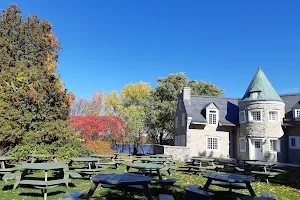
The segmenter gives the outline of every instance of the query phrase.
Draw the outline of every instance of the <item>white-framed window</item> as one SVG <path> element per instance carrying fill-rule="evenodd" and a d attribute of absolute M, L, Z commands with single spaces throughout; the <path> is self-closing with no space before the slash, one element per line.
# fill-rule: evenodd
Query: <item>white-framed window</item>
<path fill-rule="evenodd" d="M 241 153 L 242 152 L 246 152 L 246 139 L 244 138 L 240 138 L 239 141 L 239 145 Z"/>
<path fill-rule="evenodd" d="M 251 110 L 253 111 L 249 111 L 249 121 L 260 122 L 262 121 L 262 110 Z"/>
<path fill-rule="evenodd" d="M 295 121 L 300 121 L 300 109 L 294 109 L 294 117 Z"/>
<path fill-rule="evenodd" d="M 220 149 L 220 138 L 218 137 L 207 137 L 206 140 L 206 150 L 209 151 L 219 151 Z"/>
<path fill-rule="evenodd" d="M 185 115 L 185 113 L 182 113 L 182 126 L 185 126 L 186 122 Z"/>
<path fill-rule="evenodd" d="M 277 110 L 270 110 L 272 111 L 268 111 L 268 121 L 279 121 L 279 111 Z"/>
<path fill-rule="evenodd" d="M 208 118 L 208 124 L 211 125 L 217 125 L 218 123 L 219 117 L 218 110 L 216 109 L 209 109 L 207 110 L 208 114 L 207 116 Z"/>
<path fill-rule="evenodd" d="M 270 139 L 269 142 L 269 151 L 272 152 L 280 152 L 280 140 L 276 139 Z"/>
<path fill-rule="evenodd" d="M 175 128 L 179 127 L 178 126 L 178 117 L 176 115 L 175 122 Z"/>
<path fill-rule="evenodd" d="M 241 111 L 239 113 L 239 119 L 240 123 L 244 123 L 246 120 L 246 115 L 245 110 Z"/>
<path fill-rule="evenodd" d="M 300 149 L 300 136 L 289 136 L 289 148 L 292 149 Z"/>

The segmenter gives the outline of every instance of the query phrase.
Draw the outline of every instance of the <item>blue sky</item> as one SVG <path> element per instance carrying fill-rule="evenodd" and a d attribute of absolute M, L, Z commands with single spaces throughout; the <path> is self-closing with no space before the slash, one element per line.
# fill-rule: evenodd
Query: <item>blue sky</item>
<path fill-rule="evenodd" d="M 54 31 L 63 47 L 59 59 L 59 73 L 67 88 L 79 97 L 87 97 L 96 91 L 105 91 L 120 90 L 124 85 L 141 81 L 150 83 L 153 88 L 156 84 L 156 77 L 166 77 L 169 73 L 185 72 L 189 79 L 202 80 L 216 84 L 225 90 L 225 96 L 232 97 L 242 97 L 257 69 L 260 65 L 278 93 L 291 93 L 300 92 L 299 76 L 300 70 L 300 15 L 299 8 L 300 4 L 295 1 L 284 2 L 280 1 L 206 1 L 192 0 L 188 1 L 166 0 L 107 0 L 63 1 L 59 0 L 43 1 L 38 0 L 22 1 L 13 1 L 1 0 L 0 5 L 3 10 L 11 3 L 16 3 L 22 10 L 25 16 L 32 13 L 38 14 L 41 19 L 45 19 L 53 24 Z"/>

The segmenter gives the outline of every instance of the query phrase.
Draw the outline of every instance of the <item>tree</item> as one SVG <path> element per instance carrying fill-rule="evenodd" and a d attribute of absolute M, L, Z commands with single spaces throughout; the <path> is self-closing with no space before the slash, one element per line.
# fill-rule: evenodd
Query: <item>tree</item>
<path fill-rule="evenodd" d="M 153 108 L 148 118 L 147 125 L 151 130 L 152 135 L 150 136 L 154 142 L 157 142 L 162 145 L 165 139 L 173 140 L 174 126 L 174 121 L 176 112 L 176 108 L 178 97 L 178 95 L 183 88 L 183 87 L 187 86 L 191 87 L 191 93 L 196 95 L 200 95 L 217 96 L 221 95 L 223 92 L 218 86 L 200 81 L 191 80 L 190 82 L 183 72 L 180 72 L 176 74 L 171 74 L 166 78 L 157 78 L 158 84 L 152 92 L 152 102 Z"/>
<path fill-rule="evenodd" d="M 104 99 L 104 95 L 103 91 L 99 91 L 101 92 L 94 92 L 90 99 L 80 98 L 76 100 L 72 103 L 70 115 L 96 115 L 98 116 L 102 114 L 103 110 Z"/>
<path fill-rule="evenodd" d="M 116 92 L 109 93 L 104 104 L 107 110 L 106 114 L 110 115 L 111 114 L 118 115 L 122 117 L 128 130 L 128 134 L 126 137 L 126 142 L 134 143 L 134 153 L 137 153 L 137 147 L 142 141 L 143 134 L 145 134 L 146 121 L 146 117 L 150 110 L 149 104 L 150 90 L 150 86 L 148 83 L 141 82 L 134 84 L 129 84 L 123 87 L 120 95 Z"/>
<path fill-rule="evenodd" d="M 0 17 L 0 139 L 2 148 L 9 148 L 19 144 L 51 144 L 55 143 L 56 148 L 61 147 L 73 140 L 74 133 L 68 123 L 70 106 L 75 97 L 72 93 L 68 93 L 56 72 L 57 72 L 57 62 L 60 45 L 52 31 L 52 25 L 46 21 L 42 21 L 35 15 L 30 15 L 26 19 L 22 19 L 22 14 L 20 9 L 15 5 L 10 5 L 7 10 L 3 11 Z"/>
<path fill-rule="evenodd" d="M 71 121 L 72 127 L 76 130 L 81 132 L 81 135 L 83 139 L 87 142 L 88 142 L 92 140 L 96 140 L 114 142 L 121 142 L 127 133 L 127 129 L 125 126 L 124 122 L 120 117 L 116 116 L 104 116 L 88 115 L 86 116 L 71 116 Z"/>

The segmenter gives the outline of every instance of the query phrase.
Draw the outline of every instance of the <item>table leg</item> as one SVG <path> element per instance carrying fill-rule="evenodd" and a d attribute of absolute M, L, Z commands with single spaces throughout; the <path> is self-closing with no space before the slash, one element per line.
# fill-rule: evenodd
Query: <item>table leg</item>
<path fill-rule="evenodd" d="M 203 188 L 204 191 L 208 191 L 208 189 L 212 181 L 212 179 L 208 178 L 208 179 Z"/>
<path fill-rule="evenodd" d="M 148 200 L 153 200 L 153 198 L 150 190 L 148 184 L 145 184 L 144 186 L 143 184 L 144 192 Z"/>
<path fill-rule="evenodd" d="M 158 169 L 156 170 L 160 181 L 161 179 L 162 181 L 162 176 L 160 172 L 160 169 Z"/>
<path fill-rule="evenodd" d="M 20 176 L 16 176 L 16 181 L 14 185 L 13 190 L 17 188 L 20 183 L 20 182 L 25 176 L 28 172 L 28 169 L 25 169 Z"/>
<path fill-rule="evenodd" d="M 1 161 L 1 168 L 4 169 L 5 169 L 5 162 L 3 161 Z"/>
<path fill-rule="evenodd" d="M 91 188 L 90 187 L 89 191 L 85 197 L 86 199 L 90 200 L 94 193 L 99 183 L 97 183 L 93 182 Z"/>
<path fill-rule="evenodd" d="M 126 172 L 129 172 L 130 167 L 127 166 L 126 168 Z"/>
<path fill-rule="evenodd" d="M 45 181 L 47 181 L 48 177 L 48 170 L 45 170 Z"/>
<path fill-rule="evenodd" d="M 247 188 L 249 191 L 251 195 L 252 196 L 256 196 L 256 195 L 250 183 L 248 182 L 246 183 L 245 183 L 247 187 Z"/>

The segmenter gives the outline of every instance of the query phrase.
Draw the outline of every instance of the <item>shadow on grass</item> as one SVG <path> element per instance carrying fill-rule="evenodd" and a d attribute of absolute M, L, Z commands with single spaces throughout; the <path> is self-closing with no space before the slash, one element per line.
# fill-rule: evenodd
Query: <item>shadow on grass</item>
<path fill-rule="evenodd" d="M 26 196 L 37 197 L 43 197 L 44 195 L 40 192 L 41 193 L 35 192 L 37 193 L 33 192 L 23 192 L 18 195 L 22 196 Z M 48 191 L 47 196 L 52 196 L 65 193 L 64 191 L 55 191 L 53 192 L 49 192 Z"/>

